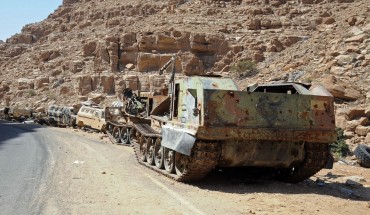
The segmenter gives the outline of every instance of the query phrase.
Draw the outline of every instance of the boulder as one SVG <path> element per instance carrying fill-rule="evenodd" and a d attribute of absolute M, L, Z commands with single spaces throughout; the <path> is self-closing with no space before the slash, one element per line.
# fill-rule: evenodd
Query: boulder
<path fill-rule="evenodd" d="M 80 101 L 87 101 L 88 99 L 88 97 L 84 95 L 79 95 L 78 98 Z"/>
<path fill-rule="evenodd" d="M 121 52 L 120 63 L 124 65 L 129 64 L 134 64 L 134 66 L 137 62 L 138 54 L 137 52 L 123 52 L 122 54 Z"/>
<path fill-rule="evenodd" d="M 370 119 L 370 108 L 368 105 L 365 109 L 365 116 Z"/>
<path fill-rule="evenodd" d="M 8 42 L 6 43 L 17 44 L 31 44 L 37 41 L 36 40 L 36 39 L 32 34 L 22 33 L 21 34 L 17 34 L 6 40 Z"/>
<path fill-rule="evenodd" d="M 156 40 L 158 48 L 159 51 L 172 52 L 176 52 L 177 50 L 176 38 L 162 34 L 158 34 Z"/>
<path fill-rule="evenodd" d="M 115 80 L 113 75 L 103 75 L 99 78 L 101 78 L 101 84 L 103 88 L 103 92 L 109 94 L 114 94 L 115 92 Z"/>
<path fill-rule="evenodd" d="M 354 58 L 350 55 L 337 55 L 339 56 L 335 57 L 335 59 L 338 65 L 342 66 L 345 65 L 349 64 L 353 62 L 354 62 Z"/>
<path fill-rule="evenodd" d="M 279 39 L 281 42 L 285 47 L 289 47 L 302 40 L 302 37 L 296 36 L 282 36 L 284 37 L 280 37 Z"/>
<path fill-rule="evenodd" d="M 131 70 L 135 68 L 134 64 L 130 63 L 128 64 L 124 67 L 130 70 Z"/>
<path fill-rule="evenodd" d="M 49 83 L 49 77 L 39 77 L 35 79 L 34 86 L 35 89 L 40 89 L 46 87 L 48 87 Z"/>
<path fill-rule="evenodd" d="M 96 42 L 92 41 L 90 42 L 89 42 L 83 46 L 83 56 L 85 57 L 90 56 L 94 56 L 96 49 L 97 45 Z"/>
<path fill-rule="evenodd" d="M 361 108 L 352 108 L 348 110 L 347 109 L 346 115 L 348 120 L 350 121 L 356 118 L 365 117 L 365 109 Z"/>
<path fill-rule="evenodd" d="M 133 90 L 137 90 L 139 89 L 138 76 L 134 75 L 127 75 L 122 78 L 125 80 L 125 87 L 128 88 L 132 89 Z"/>
<path fill-rule="evenodd" d="M 357 35 L 352 37 L 345 40 L 346 43 L 355 42 L 357 42 L 362 43 L 365 39 L 369 38 L 369 35 L 367 34 L 359 34 L 361 35 Z"/>
<path fill-rule="evenodd" d="M 351 87 L 351 85 L 343 82 L 339 82 L 333 75 L 327 75 L 322 79 L 321 84 L 336 98 L 342 99 L 345 100 L 354 101 L 360 98 L 361 97 L 361 93 L 357 90 Z"/>
<path fill-rule="evenodd" d="M 354 121 L 347 121 L 346 125 L 345 130 L 355 132 L 355 131 L 357 127 L 358 125 L 359 127 L 359 122 L 356 120 L 352 120 Z"/>
<path fill-rule="evenodd" d="M 66 86 L 62 86 L 59 91 L 59 94 L 62 95 L 66 95 L 70 93 L 70 87 Z"/>
<path fill-rule="evenodd" d="M 72 61 L 70 62 L 68 67 L 70 72 L 75 74 L 76 73 L 77 73 L 83 70 L 84 63 L 83 61 L 75 60 L 76 61 Z"/>
<path fill-rule="evenodd" d="M 323 24 L 325 24 L 329 25 L 335 23 L 335 19 L 332 17 L 327 17 L 323 18 Z"/>
<path fill-rule="evenodd" d="M 137 36 L 137 40 L 139 51 L 146 52 L 152 52 L 153 50 L 157 50 L 156 36 L 154 35 L 139 35 L 141 36 Z"/>
<path fill-rule="evenodd" d="M 45 61 L 45 62 L 49 60 L 50 57 L 53 52 L 54 51 L 48 50 L 49 51 L 44 51 L 40 53 L 40 58 L 39 56 L 40 60 Z"/>
<path fill-rule="evenodd" d="M 369 132 L 370 128 L 365 126 L 359 125 L 358 125 L 355 130 L 355 133 L 360 136 L 367 136 L 368 132 Z"/>
<path fill-rule="evenodd" d="M 196 56 L 192 54 L 189 53 L 182 56 L 181 55 L 182 66 L 182 70 L 185 75 L 200 75 L 204 74 L 204 66 L 202 61 Z"/>
<path fill-rule="evenodd" d="M 36 114 L 37 113 L 41 113 L 45 112 L 45 108 L 41 106 L 35 109 Z"/>
<path fill-rule="evenodd" d="M 145 53 L 140 53 L 138 57 L 137 67 L 139 72 L 147 72 L 158 71 L 160 68 L 160 56 L 159 54 Z"/>
<path fill-rule="evenodd" d="M 330 70 L 331 74 L 338 75 L 338 76 L 343 75 L 346 71 L 346 69 L 342 67 L 334 66 L 330 68 Z"/>
<path fill-rule="evenodd" d="M 117 26 L 120 25 L 120 21 L 117 19 L 109 19 L 106 23 L 106 28 L 112 28 Z"/>
<path fill-rule="evenodd" d="M 33 81 L 35 80 L 25 78 L 21 78 L 16 80 L 17 84 L 17 89 L 20 90 L 28 89 L 32 89 L 34 88 L 34 84 Z"/>
<path fill-rule="evenodd" d="M 120 38 L 121 48 L 124 51 L 137 51 L 137 46 L 133 46 L 137 43 L 136 34 L 137 33 L 126 33 Z"/>
<path fill-rule="evenodd" d="M 6 57 L 15 57 L 23 53 L 24 50 L 25 49 L 20 46 L 13 46 L 8 49 L 7 50 L 5 54 Z"/>
<path fill-rule="evenodd" d="M 79 94 L 82 95 L 86 95 L 91 92 L 92 92 L 93 88 L 92 84 L 92 80 L 91 76 L 87 75 L 77 76 L 77 84 L 78 82 L 77 88 Z"/>
<path fill-rule="evenodd" d="M 336 116 L 335 121 L 336 127 L 340 128 L 344 130 L 346 129 L 347 121 L 346 117 L 342 115 L 340 116 Z"/>
<path fill-rule="evenodd" d="M 349 53 L 358 53 L 359 55 L 360 51 L 358 46 L 350 45 L 346 47 L 346 52 Z M 356 58 L 359 59 L 359 57 Z"/>
<path fill-rule="evenodd" d="M 360 125 L 365 126 L 366 126 L 370 125 L 370 120 L 366 117 L 360 117 L 362 118 L 358 119 Z"/>
<path fill-rule="evenodd" d="M 365 141 L 365 143 L 370 143 L 370 134 L 369 132 L 366 136 Z"/>
<path fill-rule="evenodd" d="M 261 20 L 259 19 L 251 19 L 247 24 L 248 31 L 249 30 L 257 30 L 261 29 Z"/>
<path fill-rule="evenodd" d="M 89 97 L 89 100 L 96 104 L 100 104 L 102 100 L 106 99 L 105 98 L 103 94 L 99 93 L 93 93 L 95 94 L 91 94 Z"/>

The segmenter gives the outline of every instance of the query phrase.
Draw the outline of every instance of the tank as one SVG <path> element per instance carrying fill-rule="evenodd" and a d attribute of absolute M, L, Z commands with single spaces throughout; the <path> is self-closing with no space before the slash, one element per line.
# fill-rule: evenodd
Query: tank
<path fill-rule="evenodd" d="M 122 95 L 122 102 L 116 102 L 109 107 L 106 107 L 105 111 L 106 113 L 106 132 L 112 143 L 118 144 L 129 145 L 130 143 L 130 138 L 132 135 L 132 129 L 134 124 L 151 124 L 150 111 L 155 107 L 156 107 L 165 100 L 168 99 L 168 95 L 161 94 L 152 92 L 145 92 L 133 91 L 128 88 L 123 90 Z"/>

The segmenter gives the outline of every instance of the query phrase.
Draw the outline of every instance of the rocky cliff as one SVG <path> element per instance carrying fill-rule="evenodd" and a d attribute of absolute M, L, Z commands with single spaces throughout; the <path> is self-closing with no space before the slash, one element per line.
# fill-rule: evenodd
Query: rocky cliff
<path fill-rule="evenodd" d="M 84 100 L 91 99 L 103 105 L 113 100 L 126 87 L 144 90 L 159 90 L 166 78 L 157 74 L 158 69 L 176 53 L 176 71 L 187 75 L 213 73 L 234 77 L 241 87 L 260 82 L 291 80 L 324 84 L 337 99 L 338 115 L 338 126 L 348 130 L 348 134 L 364 140 L 368 132 L 355 132 L 358 126 L 367 127 L 369 123 L 357 120 L 369 117 L 365 107 L 370 101 L 370 7 L 367 0 L 210 0 L 128 0 L 124 1 L 112 0 L 64 0 L 62 5 L 51 14 L 42 22 L 25 25 L 21 32 L 0 43 L 0 99 L 2 105 L 27 106 L 34 108 L 46 107 L 53 103 L 72 105 Z M 353 109 L 366 111 L 354 118 L 348 116 Z"/>

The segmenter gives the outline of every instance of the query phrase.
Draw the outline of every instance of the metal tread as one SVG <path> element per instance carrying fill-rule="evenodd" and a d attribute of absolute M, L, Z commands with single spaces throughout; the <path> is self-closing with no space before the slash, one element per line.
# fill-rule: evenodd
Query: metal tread
<path fill-rule="evenodd" d="M 134 126 L 133 127 L 140 133 L 147 137 L 161 137 L 161 134 L 154 130 L 150 125 L 146 124 L 134 124 Z"/>
<path fill-rule="evenodd" d="M 210 171 L 214 169 L 218 162 L 219 157 L 218 154 L 219 148 L 217 143 L 204 143 L 199 141 L 195 143 L 191 156 L 189 159 L 191 159 L 190 164 L 187 169 L 182 175 L 172 174 L 169 173 L 163 169 L 158 169 L 155 165 L 151 165 L 146 162 L 141 161 L 140 156 L 140 145 L 137 140 L 138 139 L 133 139 L 131 143 L 134 149 L 135 155 L 137 160 L 140 164 L 161 174 L 167 177 L 176 181 L 185 182 L 194 181 L 199 180 L 205 177 Z"/>

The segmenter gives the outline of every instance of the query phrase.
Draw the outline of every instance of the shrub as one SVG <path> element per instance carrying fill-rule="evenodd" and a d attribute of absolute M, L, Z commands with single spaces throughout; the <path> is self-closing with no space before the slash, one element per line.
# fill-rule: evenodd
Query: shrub
<path fill-rule="evenodd" d="M 340 157 L 344 157 L 348 155 L 349 155 L 350 151 L 349 147 L 345 142 L 345 138 L 343 129 L 337 128 L 336 127 L 337 136 L 337 140 L 329 145 L 331 152 L 335 155 L 333 156 Z"/>
<path fill-rule="evenodd" d="M 28 89 L 28 93 L 30 97 L 32 97 L 36 95 L 37 94 L 35 90 L 30 89 L 29 91 Z"/>
<path fill-rule="evenodd" d="M 47 92 L 47 97 L 51 100 L 57 100 L 57 97 L 54 93 L 50 92 L 48 94 Z"/>
<path fill-rule="evenodd" d="M 239 74 L 241 74 L 245 72 L 257 72 L 256 64 L 253 61 L 249 60 L 242 60 L 244 61 L 239 61 L 232 66 L 231 66 L 230 70 Z"/>

